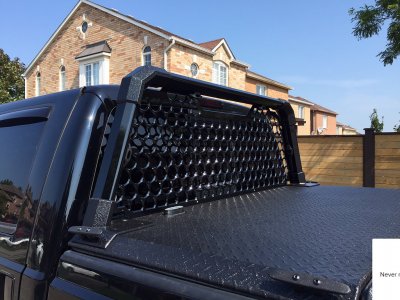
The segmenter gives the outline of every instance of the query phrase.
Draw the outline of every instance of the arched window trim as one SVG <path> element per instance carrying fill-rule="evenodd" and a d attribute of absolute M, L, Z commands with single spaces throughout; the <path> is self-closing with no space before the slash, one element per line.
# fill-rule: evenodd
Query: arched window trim
<path fill-rule="evenodd" d="M 142 55 L 142 65 L 144 66 L 148 65 L 151 65 L 151 48 L 150 46 L 146 46 L 143 48 Z"/>
<path fill-rule="evenodd" d="M 226 86 L 228 86 L 229 78 L 228 79 L 229 73 L 229 66 L 222 61 L 218 60 L 215 61 L 213 61 L 212 76 L 212 82 L 215 83 Z"/>
<path fill-rule="evenodd" d="M 35 94 L 36 96 L 40 96 L 41 94 L 41 74 L 39 70 L 37 73 L 36 71 L 35 82 Z"/>
<path fill-rule="evenodd" d="M 64 65 L 61 65 L 59 69 L 59 89 L 60 91 L 64 91 L 66 88 L 66 69 Z"/>

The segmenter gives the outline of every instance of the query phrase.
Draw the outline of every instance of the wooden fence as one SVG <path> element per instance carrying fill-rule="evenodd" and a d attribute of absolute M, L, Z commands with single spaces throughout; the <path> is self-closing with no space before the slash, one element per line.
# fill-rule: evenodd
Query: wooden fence
<path fill-rule="evenodd" d="M 394 134 L 375 135 L 375 186 L 377 187 L 400 188 L 400 134 L 392 135 Z"/>
<path fill-rule="evenodd" d="M 366 135 L 350 136 L 299 136 L 298 141 L 303 168 L 307 180 L 316 181 L 324 185 L 365 186 L 371 186 L 389 188 L 400 188 L 400 133 L 390 133 L 374 134 L 371 130 L 366 130 Z"/>

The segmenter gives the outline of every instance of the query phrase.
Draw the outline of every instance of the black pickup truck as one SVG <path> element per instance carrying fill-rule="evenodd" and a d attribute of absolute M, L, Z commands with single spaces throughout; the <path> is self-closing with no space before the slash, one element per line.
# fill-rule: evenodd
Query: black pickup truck
<path fill-rule="evenodd" d="M 254 299 L 371 299 L 371 238 L 396 238 L 400 236 L 400 191 L 365 188 L 330 187 L 305 182 L 298 151 L 294 113 L 288 102 L 256 95 L 176 75 L 154 67 L 143 67 L 137 69 L 123 79 L 120 86 L 93 86 L 0 105 L 0 294 L 6 299 Z"/>

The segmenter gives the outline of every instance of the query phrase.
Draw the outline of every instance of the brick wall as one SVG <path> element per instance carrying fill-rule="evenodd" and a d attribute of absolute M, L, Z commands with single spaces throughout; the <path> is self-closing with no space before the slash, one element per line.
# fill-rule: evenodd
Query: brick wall
<path fill-rule="evenodd" d="M 294 111 L 295 117 L 299 119 L 298 106 L 301 105 L 304 107 L 304 115 L 303 119 L 304 119 L 306 123 L 303 125 L 298 125 L 298 135 L 310 135 L 311 131 L 311 125 L 310 121 L 311 119 L 310 115 L 311 111 L 310 112 L 310 107 L 305 105 L 299 104 L 292 102 L 291 101 L 291 105 Z"/>
<path fill-rule="evenodd" d="M 246 90 L 246 67 L 233 63 L 230 64 L 229 79 L 229 86 L 237 89 Z"/>
<path fill-rule="evenodd" d="M 231 61 L 231 57 L 230 59 L 229 55 L 224 46 L 221 45 L 217 50 L 216 48 L 215 54 L 213 59 L 217 61 L 221 61 L 224 62 L 229 68 Z"/>
<path fill-rule="evenodd" d="M 198 79 L 210 82 L 212 81 L 212 73 L 213 61 L 222 61 L 228 66 L 228 86 L 233 88 L 245 90 L 246 67 L 240 65 L 232 62 L 223 46 L 218 48 L 215 55 L 212 55 L 197 51 L 183 45 L 176 44 L 169 50 L 168 57 L 168 70 L 172 72 L 187 76 L 192 77 L 190 67 L 192 63 L 196 63 L 199 67 L 199 74 L 195 77 Z"/>
<path fill-rule="evenodd" d="M 315 132 L 318 128 L 322 128 L 323 126 L 323 116 L 326 115 L 327 117 L 327 127 L 322 133 L 322 135 L 336 135 L 336 115 L 326 113 L 317 111 L 314 114 L 314 118 L 313 122 L 314 122 L 313 127 Z"/>
<path fill-rule="evenodd" d="M 245 88 L 246 86 L 246 91 L 254 93 L 256 93 L 256 85 L 258 84 L 263 85 L 267 87 L 267 96 L 275 98 L 283 99 L 284 100 L 288 100 L 288 90 L 265 83 L 252 78 L 246 77 Z"/>
<path fill-rule="evenodd" d="M 201 80 L 208 81 L 212 81 L 212 55 L 206 54 L 182 45 L 175 44 L 169 51 L 168 56 L 168 71 L 180 74 L 185 76 L 192 77 L 190 67 L 192 63 L 196 63 L 199 67 L 199 72 L 196 78 Z"/>
<path fill-rule="evenodd" d="M 152 48 L 152 62 L 154 66 L 163 67 L 164 63 L 163 52 L 167 45 L 168 41 L 150 32 L 144 30 L 120 19 L 85 4 L 81 4 L 70 20 L 66 24 L 27 75 L 27 97 L 33 97 L 35 94 L 35 81 L 37 66 L 39 66 L 41 75 L 41 94 L 47 94 L 59 91 L 59 67 L 63 58 L 66 71 L 66 89 L 77 88 L 79 85 L 79 62 L 74 59 L 84 49 L 86 45 L 98 42 L 104 40 L 110 45 L 112 52 L 110 59 L 110 70 L 109 77 L 110 83 L 119 84 L 122 77 L 132 70 L 142 65 L 142 50 L 144 46 L 144 36 L 147 36 L 148 45 Z M 87 21 L 92 23 L 87 32 L 86 38 L 82 39 L 77 29 L 83 21 L 83 14 L 85 14 Z"/>

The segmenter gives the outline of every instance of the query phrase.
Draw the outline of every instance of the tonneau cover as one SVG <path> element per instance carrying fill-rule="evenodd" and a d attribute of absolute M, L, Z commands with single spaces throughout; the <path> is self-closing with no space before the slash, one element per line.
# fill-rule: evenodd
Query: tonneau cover
<path fill-rule="evenodd" d="M 157 213 L 135 218 L 149 225 L 117 236 L 106 249 L 96 248 L 84 243 L 77 236 L 70 244 L 75 250 L 82 251 L 134 265 L 169 273 L 259 297 L 308 298 L 356 299 L 371 278 L 371 248 L 373 238 L 400 238 L 400 190 L 320 186 L 314 187 L 301 187 L 287 186 L 185 207 L 183 213 L 172 217 Z M 329 279 L 349 285 L 351 292 L 345 295 L 329 294 L 272 279 L 269 275 L 273 269 L 283 270 L 295 273 L 306 273 L 321 279 Z"/>

